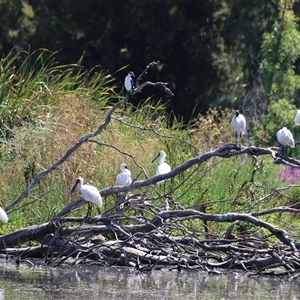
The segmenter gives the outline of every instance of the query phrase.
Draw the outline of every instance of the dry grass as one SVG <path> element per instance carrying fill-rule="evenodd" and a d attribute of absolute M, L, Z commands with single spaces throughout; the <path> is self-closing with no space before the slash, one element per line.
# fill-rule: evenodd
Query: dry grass
<path fill-rule="evenodd" d="M 154 117 L 155 113 L 147 105 L 134 113 L 129 110 L 125 112 L 122 108 L 115 112 L 114 117 L 106 129 L 98 136 L 94 138 L 99 144 L 91 142 L 83 144 L 60 168 L 43 179 L 26 200 L 22 204 L 32 201 L 36 196 L 40 201 L 36 201 L 36 206 L 32 205 L 15 213 L 13 226 L 19 227 L 24 226 L 24 217 L 29 224 L 44 222 L 50 219 L 53 213 L 58 211 L 69 202 L 78 198 L 79 190 L 75 195 L 70 195 L 70 189 L 78 176 L 82 176 L 87 182 L 96 186 L 100 189 L 113 185 L 121 163 L 125 162 L 132 172 L 132 177 L 142 179 L 155 174 L 157 163 L 150 163 L 160 150 L 164 150 L 167 154 L 167 161 L 173 168 L 198 155 L 216 148 L 220 142 L 227 143 L 233 142 L 232 130 L 229 121 L 232 111 L 226 110 L 221 112 L 216 109 L 210 110 L 206 116 L 199 116 L 192 129 L 188 128 L 182 129 L 179 124 L 172 129 L 167 128 L 165 118 L 158 114 Z M 88 102 L 76 94 L 56 98 L 50 106 L 40 106 L 39 115 L 34 124 L 28 124 L 15 130 L 13 138 L 6 144 L 2 144 L 1 150 L 2 156 L 6 158 L 0 166 L 0 170 L 4 175 L 0 183 L 0 191 L 3 201 L 0 205 L 5 206 L 19 196 L 26 186 L 37 173 L 48 168 L 61 158 L 80 138 L 96 130 L 102 123 L 109 108 L 100 108 L 96 102 Z M 173 179 L 168 182 L 168 188 L 180 187 L 171 194 L 181 205 L 197 207 L 203 203 L 209 203 L 216 200 L 214 205 L 209 204 L 207 208 L 208 212 L 232 211 L 233 199 L 245 199 L 246 206 L 249 197 L 247 193 L 248 189 L 241 188 L 248 179 L 252 170 L 252 161 L 248 159 L 242 162 L 234 159 L 218 164 L 218 160 L 211 160 L 201 165 L 187 182 L 181 184 L 195 169 L 191 169 Z M 115 199 L 111 197 L 104 201 L 105 205 L 104 209 L 108 208 L 114 203 Z M 233 176 L 235 170 L 239 170 L 238 176 Z M 223 200 L 219 203 L 219 199 L 225 199 L 226 205 L 222 204 Z M 154 190 L 150 187 L 144 191 L 150 192 Z M 142 173 L 141 167 L 145 168 L 146 174 Z M 248 165 L 240 168 L 242 163 Z M 254 193 L 263 193 L 258 190 Z M 255 194 L 254 198 L 260 196 Z"/>
<path fill-rule="evenodd" d="M 211 108 L 205 115 L 199 115 L 197 119 L 195 120 L 193 128 L 193 143 L 203 152 L 209 151 L 216 148 L 224 143 L 234 143 L 234 138 L 232 128 L 230 122 L 230 120 L 233 114 L 233 111 L 228 109 L 221 111 L 215 108 Z"/>
<path fill-rule="evenodd" d="M 0 192 L 4 196 L 2 206 L 6 205 L 19 195 L 20 191 L 25 188 L 35 174 L 49 167 L 62 157 L 68 149 L 72 147 L 82 136 L 95 131 L 105 118 L 106 112 L 98 109 L 95 103 L 85 101 L 74 95 L 69 95 L 57 100 L 50 106 L 40 108 L 38 121 L 33 125 L 29 124 L 16 130 L 9 147 L 1 149 L 7 153 L 13 149 L 16 154 L 11 162 L 3 165 L 8 176 L 0 182 Z M 115 148 L 94 143 L 86 143 L 74 153 L 63 165 L 60 169 L 41 181 L 37 193 L 39 195 L 47 191 L 60 195 L 59 199 L 65 203 L 71 201 L 70 188 L 78 176 L 82 176 L 87 182 L 96 186 L 100 189 L 113 185 L 121 163 L 125 162 L 131 170 L 134 178 L 143 171 L 140 166 L 145 168 L 148 177 L 155 174 L 157 163 L 151 164 L 152 160 L 160 150 L 164 150 L 168 153 L 164 141 L 151 131 L 141 131 L 113 119 L 103 134 L 93 139 L 99 142 L 114 146 Z M 134 119 L 137 114 L 125 115 L 122 107 L 115 116 L 129 123 L 139 123 Z M 34 162 L 29 178 L 26 178 L 26 171 L 29 166 L 29 162 Z M 11 182 L 18 182 L 18 188 L 11 192 Z M 170 134 L 167 129 L 162 129 L 161 133 Z M 138 179 L 146 178 L 143 173 Z M 53 191 L 54 187 L 62 190 Z M 135 158 L 136 163 L 130 156 Z M 129 154 L 123 154 L 119 151 Z"/>

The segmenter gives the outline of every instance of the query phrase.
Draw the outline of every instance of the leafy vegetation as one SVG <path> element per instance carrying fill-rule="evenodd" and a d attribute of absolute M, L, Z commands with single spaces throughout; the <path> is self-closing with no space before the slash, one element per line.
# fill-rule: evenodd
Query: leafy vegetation
<path fill-rule="evenodd" d="M 101 218 L 109 239 L 114 239 L 113 220 L 109 225 L 104 216 L 115 213 L 118 225 L 146 225 L 152 218 L 158 226 L 152 237 L 156 242 L 158 235 L 178 256 L 174 261 L 180 262 L 181 252 L 188 249 L 175 238 L 188 237 L 203 247 L 201 239 L 223 239 L 231 227 L 228 223 L 234 224 L 233 239 L 228 249 L 243 237 L 254 238 L 253 254 L 262 243 L 272 246 L 280 240 L 287 248 L 284 264 L 298 264 L 298 258 L 290 253 L 298 239 L 299 170 L 292 166 L 300 164 L 268 149 L 245 147 L 242 155 L 235 147 L 233 157 L 229 143 L 234 141 L 229 119 L 234 109 L 241 108 L 249 123 L 241 144 L 266 148 L 277 144 L 276 133 L 283 126 L 288 127 L 299 141 L 299 131 L 294 124 L 294 117 L 298 106 L 299 66 L 299 4 L 290 0 L 262 1 L 221 1 L 217 2 L 189 1 L 121 1 L 116 8 L 114 1 L 87 1 L 84 7 L 78 2 L 62 0 L 60 5 L 54 5 L 53 1 L 5 0 L 0 3 L 1 15 L 0 49 L 5 53 L 0 60 L 0 170 L 3 176 L 0 183 L 1 207 L 8 207 L 9 223 L 0 225 L 0 233 L 10 233 L 27 226 L 45 223 L 50 229 L 58 221 L 62 235 L 57 237 L 57 243 L 64 233 L 68 238 L 63 242 L 76 241 L 70 248 L 81 243 L 64 225 L 78 223 L 86 209 L 78 204 L 72 213 L 73 221 L 56 219 L 55 215 L 79 198 L 79 192 L 72 196 L 69 191 L 78 176 L 82 176 L 85 181 L 98 187 L 105 195 L 102 209 L 93 207 L 93 215 L 102 213 Z M 121 163 L 127 163 L 135 183 L 154 176 L 158 164 L 151 162 L 160 150 L 167 152 L 167 162 L 174 168 L 196 160 L 196 164 L 168 180 L 162 185 L 151 184 L 131 191 L 137 199 L 132 202 L 127 198 L 124 212 L 118 216 L 120 206 L 115 192 L 105 194 L 114 183 Z M 161 60 L 157 67 L 148 69 L 144 80 L 163 81 L 157 86 L 148 86 L 139 93 L 131 94 L 130 103 L 116 107 L 125 96 L 122 81 L 129 68 L 137 74 L 154 58 Z M 40 179 L 27 196 L 22 198 L 23 193 L 43 170 L 48 170 L 71 149 L 73 149 L 64 161 Z M 298 157 L 300 152 L 297 148 L 288 150 L 289 157 Z M 86 139 L 81 138 L 98 131 L 104 123 L 106 129 Z M 174 97 L 166 97 L 166 85 L 175 93 Z M 27 239 L 26 247 L 31 243 L 40 243 L 39 238 Z M 134 237 L 138 249 L 143 243 L 143 238 Z M 3 248 L 7 243 L 8 235 L 1 238 Z M 207 213 L 210 218 L 207 223 L 201 212 Z M 245 257 L 236 258 L 234 253 L 233 261 L 243 261 Z M 227 218 L 219 223 L 217 214 Z M 15 245 L 22 246 L 16 231 L 17 238 Z M 206 154 L 209 158 L 198 163 Z M 22 201 L 12 205 L 20 196 Z M 236 253 L 245 249 L 242 244 Z M 271 253 L 264 244 L 264 251 Z"/>
<path fill-rule="evenodd" d="M 299 2 L 290 0 L 262 1 L 258 0 L 248 1 L 188 1 L 174 0 L 138 2 L 134 0 L 114 1 L 86 1 L 83 8 L 80 1 L 61 0 L 59 6 L 48 0 L 35 1 L 31 0 L 3 0 L 0 5 L 1 11 L 0 51 L 7 55 L 14 46 L 17 50 L 27 49 L 28 45 L 34 50 L 42 48 L 58 51 L 56 58 L 60 65 L 74 63 L 85 52 L 84 67 L 91 68 L 96 65 L 101 65 L 101 69 L 113 74 L 121 83 L 129 68 L 139 73 L 148 62 L 158 58 L 161 62 L 160 67 L 154 72 L 148 75 L 150 80 L 157 76 L 168 83 L 175 95 L 172 99 L 165 97 L 159 90 L 149 89 L 148 96 L 155 94 L 156 98 L 163 98 L 164 103 L 169 103 L 167 109 L 186 124 L 200 112 L 204 113 L 211 107 L 234 108 L 243 107 L 248 98 L 253 99 L 254 90 L 265 90 L 264 101 L 270 102 L 274 94 L 278 100 L 283 93 L 289 97 L 297 93 L 297 76 L 299 72 L 298 49 L 297 45 L 298 33 Z M 127 66 L 126 70 L 119 70 L 120 66 Z M 141 100 L 138 95 L 135 100 L 136 104 Z"/>
<path fill-rule="evenodd" d="M 15 83 L 2 95 L 8 104 L 2 108 L 3 115 L 10 115 L 4 111 L 9 108 L 11 96 L 15 99 L 16 114 L 6 122 L 10 135 L 2 135 L 0 168 L 2 175 L 0 190 L 2 197 L 1 206 L 5 207 L 21 194 L 37 173 L 48 168 L 57 161 L 83 136 L 94 131 L 104 120 L 111 105 L 120 98 L 116 91 L 114 80 L 110 75 L 82 68 L 80 64 L 59 66 L 54 63 L 54 54 L 44 50 L 39 53 L 23 53 L 27 59 L 20 69 L 14 69 Z M 167 152 L 167 161 L 173 168 L 192 158 L 233 141 L 231 127 L 228 120 L 233 111 L 226 109 L 210 109 L 205 116 L 199 115 L 193 122 L 191 127 L 177 121 L 170 126 L 169 117 L 166 113 L 164 104 L 147 99 L 137 107 L 121 107 L 114 113 L 112 121 L 99 138 L 86 143 L 67 160 L 62 166 L 41 180 L 38 185 L 21 204 L 9 213 L 9 223 L 1 226 L 2 234 L 34 224 L 46 222 L 66 205 L 78 197 L 70 195 L 70 189 L 78 176 L 82 176 L 89 183 L 103 189 L 113 185 L 121 163 L 125 162 L 129 166 L 134 178 L 140 180 L 155 175 L 156 163 L 150 163 L 160 150 Z M 265 158 L 260 161 L 261 167 L 252 183 L 251 176 L 256 161 L 248 156 L 241 156 L 228 159 L 216 158 L 194 167 L 166 182 L 165 188 L 177 202 L 169 204 L 174 208 L 179 207 L 196 209 L 201 211 L 205 208 L 207 213 L 246 212 L 254 212 L 296 201 L 297 189 L 293 188 L 274 193 L 277 188 L 285 185 L 286 176 L 280 176 L 281 168 L 273 163 L 271 159 Z M 38 95 L 28 110 L 28 115 L 19 123 L 9 122 L 17 118 L 31 94 Z M 105 198 L 102 212 L 116 204 L 116 197 L 110 196 Z M 139 191 L 154 196 L 158 191 L 163 192 L 162 187 L 145 187 Z M 275 217 L 274 222 L 285 222 L 287 218 L 283 215 Z M 73 213 L 76 216 L 83 216 L 85 207 Z M 1 62 L 6 67 L 14 64 L 5 58 Z M 9 59 L 14 60 L 20 57 L 20 52 L 15 52 L 16 57 L 10 54 Z M 165 201 L 157 200 L 163 210 L 165 205 Z M 36 57 L 34 68 L 30 68 L 33 57 Z M 261 199 L 267 194 L 273 194 L 265 201 Z M 245 136 L 243 142 L 248 142 Z M 214 232 L 218 228 L 211 228 Z M 213 226 L 226 226 L 218 224 Z"/>

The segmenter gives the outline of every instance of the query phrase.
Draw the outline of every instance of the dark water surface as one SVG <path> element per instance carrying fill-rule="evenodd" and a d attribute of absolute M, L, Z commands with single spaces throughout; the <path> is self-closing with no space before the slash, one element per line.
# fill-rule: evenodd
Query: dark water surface
<path fill-rule="evenodd" d="M 153 271 L 148 274 L 142 274 L 130 269 L 122 268 L 84 267 L 66 267 L 46 269 L 42 267 L 29 268 L 28 265 L 21 265 L 18 270 L 14 264 L 0 264 L 0 299 L 33 299 L 37 300 L 44 299 L 78 299 L 82 300 L 93 299 L 128 299 L 132 300 L 139 299 L 179 299 L 183 300 L 194 299 L 277 299 L 293 300 L 300 299 L 300 286 L 298 280 L 286 281 L 274 278 L 252 278 L 243 273 L 232 272 L 225 275 L 209 275 L 203 272 L 170 271 L 166 269 L 159 271 Z"/>

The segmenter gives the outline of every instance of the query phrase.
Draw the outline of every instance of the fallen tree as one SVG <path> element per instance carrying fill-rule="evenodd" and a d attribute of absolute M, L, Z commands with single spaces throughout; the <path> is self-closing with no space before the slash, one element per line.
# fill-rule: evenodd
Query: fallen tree
<path fill-rule="evenodd" d="M 140 224 L 134 225 L 120 225 L 119 221 L 124 217 L 119 213 L 106 216 L 97 216 L 87 221 L 91 225 L 67 227 L 67 223 L 82 223 L 84 218 L 70 218 L 60 215 L 45 224 L 30 227 L 1 237 L 1 253 L 7 257 L 13 257 L 22 261 L 33 257 L 44 258 L 46 263 L 56 267 L 67 260 L 71 263 L 95 263 L 106 266 L 118 265 L 129 266 L 144 270 L 149 270 L 164 266 L 182 268 L 206 270 L 210 272 L 217 272 L 215 268 L 229 268 L 260 272 L 278 267 L 285 268 L 285 274 L 295 272 L 299 269 L 300 263 L 298 253 L 300 245 L 291 240 L 286 232 L 260 220 L 251 214 L 239 214 L 231 213 L 220 215 L 211 215 L 192 210 L 160 211 L 150 222 L 142 218 L 140 213 L 145 213 L 147 208 L 156 209 L 152 204 L 137 204 L 135 199 L 131 198 L 126 210 L 134 209 Z M 267 229 L 270 233 L 278 238 L 278 242 L 270 247 L 265 246 L 267 238 L 248 237 L 244 238 L 231 237 L 217 240 L 203 237 L 203 231 L 190 231 L 182 222 L 192 219 L 206 220 L 216 222 L 227 222 L 244 221 Z M 20 248 L 20 244 L 30 241 L 40 241 L 40 246 Z M 281 207 L 276 210 L 288 210 L 299 213 L 298 209 Z M 180 230 L 181 235 L 172 236 L 171 232 L 175 229 Z M 79 206 L 81 201 L 77 201 Z"/>
<path fill-rule="evenodd" d="M 195 157 L 174 168 L 167 174 L 154 176 L 141 180 L 135 180 L 127 186 L 112 186 L 100 191 L 103 198 L 112 195 L 122 195 L 117 204 L 99 215 L 89 218 L 71 217 L 72 212 L 85 203 L 84 199 L 79 199 L 69 204 L 46 223 L 25 228 L 0 237 L 0 254 L 7 259 L 12 259 L 19 263 L 23 261 L 28 262 L 33 258 L 43 258 L 46 265 L 55 267 L 64 263 L 75 264 L 96 264 L 106 266 L 129 266 L 141 271 L 148 271 L 165 267 L 181 269 L 206 270 L 211 273 L 220 273 L 227 269 L 242 269 L 253 274 L 277 274 L 297 277 L 300 270 L 300 245 L 295 238 L 291 238 L 288 232 L 261 219 L 265 216 L 280 213 L 299 214 L 300 201 L 289 206 L 282 206 L 258 212 L 252 212 L 253 205 L 249 208 L 247 213 L 236 213 L 212 214 L 206 213 L 205 206 L 197 210 L 184 208 L 174 199 L 169 191 L 152 196 L 145 193 L 134 193 L 138 189 L 153 185 L 160 181 L 170 179 L 181 174 L 196 165 L 200 165 L 216 157 L 225 159 L 246 154 L 254 160 L 254 167 L 249 181 L 254 182 L 256 172 L 260 169 L 259 156 L 269 156 L 274 163 L 300 168 L 300 161 L 283 155 L 273 148 L 241 147 L 234 144 L 224 144 L 223 146 Z M 59 167 L 76 151 L 85 143 L 105 144 L 93 139 L 100 134 L 114 118 L 113 114 L 118 107 L 128 103 L 129 97 L 139 92 L 147 85 L 162 87 L 168 94 L 173 95 L 163 82 L 154 83 L 147 81 L 139 86 L 139 81 L 149 68 L 157 63 L 151 63 L 139 77 L 134 90 L 110 109 L 104 121 L 95 132 L 82 137 L 54 164 L 48 169 L 37 174 L 22 194 L 4 209 L 8 212 L 28 196 L 41 179 Z M 268 234 L 263 236 L 255 235 L 240 236 L 234 234 L 234 228 L 242 222 L 265 230 Z M 208 223 L 228 223 L 226 230 L 218 235 L 211 231 Z M 157 200 L 163 200 L 165 205 L 157 204 Z M 190 221 L 196 222 L 196 226 L 190 227 Z M 28 246 L 32 241 L 34 246 Z"/>
<path fill-rule="evenodd" d="M 231 213 L 221 214 L 208 214 L 194 210 L 183 210 L 163 211 L 152 203 L 154 199 L 147 199 L 146 195 L 136 194 L 130 194 L 109 211 L 89 219 L 69 217 L 73 210 L 86 202 L 81 198 L 66 207 L 47 223 L 33 226 L 11 233 L 0 238 L 0 251 L 7 259 L 12 257 L 20 261 L 35 258 L 43 258 L 48 265 L 57 266 L 65 262 L 76 264 L 80 263 L 110 266 L 117 265 L 134 267 L 143 271 L 166 267 L 175 267 L 179 269 L 199 269 L 211 272 L 222 272 L 216 269 L 243 269 L 249 271 L 253 271 L 257 274 L 268 273 L 276 268 L 282 268 L 281 275 L 299 272 L 300 263 L 299 252 L 300 244 L 289 237 L 286 231 L 259 219 L 260 216 L 279 212 L 300 213 L 299 207 L 300 203 L 287 207 L 279 207 L 264 211 L 246 214 Z M 111 187 L 100 191 L 103 196 L 115 193 L 126 192 L 170 178 L 182 172 L 196 163 L 200 164 L 211 157 L 229 157 L 243 153 L 251 155 L 269 155 L 276 160 L 279 156 L 272 149 L 245 147 L 240 148 L 230 144 L 190 160 L 172 170 L 169 174 L 154 176 L 148 179 L 134 182 L 129 186 L 121 187 Z M 247 236 L 242 238 L 232 235 L 233 227 L 240 221 L 250 223 L 254 226 L 267 229 L 270 235 L 266 237 Z M 205 230 L 205 221 L 216 222 L 225 222 L 230 224 L 224 235 L 224 239 L 213 239 Z M 191 220 L 197 220 L 203 223 L 202 231 L 191 231 L 184 223 Z M 38 241 L 41 245 L 32 247 L 20 247 L 24 242 Z M 276 237 L 278 241 L 269 246 L 267 242 L 270 236 Z M 125 222 L 136 224 L 121 225 Z M 146 215 L 154 215 L 151 220 Z M 174 200 L 168 195 L 168 201 Z M 292 164 L 299 164 L 294 159 Z M 80 224 L 77 226 L 70 226 L 70 224 Z M 178 231 L 174 236 L 173 231 Z"/>

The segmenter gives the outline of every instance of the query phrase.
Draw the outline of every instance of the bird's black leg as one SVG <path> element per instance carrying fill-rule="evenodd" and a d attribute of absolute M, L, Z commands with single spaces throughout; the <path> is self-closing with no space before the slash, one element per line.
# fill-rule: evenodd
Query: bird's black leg
<path fill-rule="evenodd" d="M 287 156 L 287 146 L 282 145 L 282 154 L 285 156 Z"/>
<path fill-rule="evenodd" d="M 281 144 L 281 154 L 284 155 L 285 155 L 285 146 Z"/>
<path fill-rule="evenodd" d="M 91 216 L 91 208 L 92 210 L 91 204 L 92 203 L 88 202 L 88 208 L 87 213 L 84 219 L 85 220 L 89 219 Z"/>

